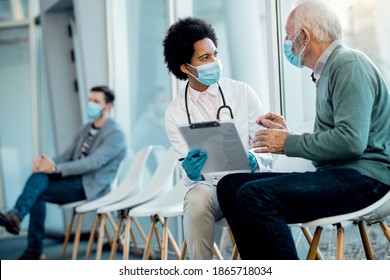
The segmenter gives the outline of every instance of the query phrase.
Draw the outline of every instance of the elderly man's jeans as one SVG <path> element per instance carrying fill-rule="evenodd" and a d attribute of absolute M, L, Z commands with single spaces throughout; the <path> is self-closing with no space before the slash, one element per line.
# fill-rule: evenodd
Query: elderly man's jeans
<path fill-rule="evenodd" d="M 324 217 L 356 211 L 368 206 L 381 198 L 389 191 L 390 187 L 350 169 L 334 169 L 316 172 L 296 173 L 275 173 L 235 174 L 227 175 L 218 182 L 217 193 L 220 206 L 231 228 L 242 259 L 298 259 L 294 242 L 288 224 L 305 222 Z"/>
<path fill-rule="evenodd" d="M 22 193 L 19 197 L 14 207 L 14 210 L 18 215 L 21 221 L 30 212 L 30 219 L 28 231 L 28 246 L 27 251 L 37 253 L 43 253 L 44 228 L 44 224 L 46 212 L 45 202 L 49 202 L 57 204 L 63 204 L 85 199 L 85 196 L 81 180 L 81 176 L 75 176 L 63 177 L 56 174 L 50 175 L 42 173 L 33 173 L 28 179 Z"/>

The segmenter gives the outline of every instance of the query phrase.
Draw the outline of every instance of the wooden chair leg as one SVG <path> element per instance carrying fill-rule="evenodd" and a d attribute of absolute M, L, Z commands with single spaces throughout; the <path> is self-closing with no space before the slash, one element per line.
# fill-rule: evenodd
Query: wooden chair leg
<path fill-rule="evenodd" d="M 177 258 L 181 257 L 180 256 L 180 250 L 176 242 L 173 237 L 173 235 L 172 235 L 170 230 L 168 228 L 168 240 L 172 247 L 174 251 Z"/>
<path fill-rule="evenodd" d="M 373 260 L 374 258 L 373 253 L 369 240 L 365 227 L 364 223 L 363 221 L 359 221 L 358 224 L 360 235 L 362 240 L 363 246 L 367 260 Z"/>
<path fill-rule="evenodd" d="M 87 248 L 86 253 L 85 259 L 88 260 L 90 256 L 90 254 L 94 240 L 97 226 L 99 218 L 98 215 L 96 215 L 94 221 L 94 222 L 91 229 L 89 239 Z"/>
<path fill-rule="evenodd" d="M 142 260 L 147 260 L 149 259 L 150 251 L 151 246 L 153 238 L 154 229 L 156 225 L 156 219 L 155 217 L 151 217 L 152 222 L 150 228 L 144 252 Z"/>
<path fill-rule="evenodd" d="M 138 244 L 138 243 L 133 230 L 132 229 L 131 227 L 130 229 L 130 234 L 132 241 L 133 239 L 135 253 L 137 256 L 141 256 L 141 252 L 139 247 Z"/>
<path fill-rule="evenodd" d="M 157 215 L 158 218 L 161 224 L 165 227 L 166 224 L 166 231 L 167 235 L 166 244 L 166 255 L 167 257 L 168 249 L 168 242 L 170 243 L 178 259 L 180 258 L 180 250 L 172 235 L 170 229 L 169 231 L 169 226 L 168 217 L 164 218 L 159 215 Z M 163 236 L 163 242 L 165 239 L 163 234 Z"/>
<path fill-rule="evenodd" d="M 104 228 L 104 232 L 107 239 L 108 244 L 111 246 L 112 242 L 111 236 L 109 231 L 108 228 L 107 224 L 105 222 Z"/>
<path fill-rule="evenodd" d="M 310 245 L 313 239 L 313 237 L 310 232 L 308 228 L 304 226 L 305 227 L 301 227 L 301 229 L 310 247 Z M 316 257 L 314 257 L 318 260 L 324 260 L 324 258 L 319 248 L 317 247 L 316 253 Z"/>
<path fill-rule="evenodd" d="M 223 260 L 223 258 L 218 248 L 218 247 L 214 241 L 213 247 L 213 251 L 218 260 Z"/>
<path fill-rule="evenodd" d="M 161 260 L 162 250 L 163 250 L 162 239 L 159 232 L 157 225 L 154 229 L 154 231 L 156 238 L 159 249 L 160 254 L 160 258 Z"/>
<path fill-rule="evenodd" d="M 310 246 L 309 251 L 307 256 L 307 260 L 314 260 L 314 259 L 316 255 L 320 239 L 323 228 L 321 226 L 317 226 L 315 230 L 315 232 L 311 244 L 310 242 Z"/>
<path fill-rule="evenodd" d="M 99 214 L 100 218 L 100 223 L 98 239 L 97 245 L 96 256 L 96 260 L 100 260 L 101 258 L 103 243 L 104 234 L 105 226 L 105 214 Z"/>
<path fill-rule="evenodd" d="M 238 255 L 239 255 L 238 249 L 236 244 L 234 244 L 233 250 L 231 258 L 231 260 L 236 260 L 238 259 Z"/>
<path fill-rule="evenodd" d="M 337 224 L 337 238 L 336 255 L 336 259 L 339 260 L 343 260 L 344 258 L 344 228 L 340 225 L 342 224 Z"/>
<path fill-rule="evenodd" d="M 388 240 L 390 243 L 390 228 L 387 226 L 386 222 L 382 221 L 380 221 L 380 226 L 381 228 Z"/>
<path fill-rule="evenodd" d="M 182 244 L 182 248 L 179 260 L 185 260 L 186 258 L 186 254 L 187 244 L 185 239 L 184 239 Z"/>
<path fill-rule="evenodd" d="M 74 245 L 72 255 L 72 260 L 76 260 L 77 258 L 79 243 L 80 243 L 80 239 L 82 223 L 83 214 L 81 213 L 79 213 L 78 223 L 77 226 L 76 230 L 75 235 Z"/>
<path fill-rule="evenodd" d="M 115 231 L 114 237 L 111 248 L 110 256 L 110 260 L 113 260 L 115 256 L 117 250 L 117 246 L 121 229 L 122 225 L 123 217 L 122 215 L 119 215 L 118 222 L 118 224 Z"/>
<path fill-rule="evenodd" d="M 142 228 L 139 223 L 137 218 L 135 217 L 133 217 L 133 221 L 137 228 L 138 232 L 139 232 L 144 243 L 145 245 L 147 241 L 147 238 Z M 154 261 L 156 258 L 156 257 L 152 249 L 150 252 L 151 259 L 152 258 Z"/>
<path fill-rule="evenodd" d="M 161 259 L 163 260 L 167 260 L 168 258 L 168 218 L 165 218 L 163 224 L 163 235 L 162 242 Z"/>
<path fill-rule="evenodd" d="M 73 225 L 76 214 L 76 212 L 74 208 L 73 210 L 66 233 L 64 241 L 63 248 L 61 253 L 61 257 L 64 258 L 67 250 L 67 248 L 69 241 L 71 233 L 71 232 Z"/>
<path fill-rule="evenodd" d="M 124 236 L 124 241 L 123 256 L 123 260 L 128 260 L 130 251 L 130 228 L 131 218 L 128 214 L 126 217 L 125 229 Z"/>

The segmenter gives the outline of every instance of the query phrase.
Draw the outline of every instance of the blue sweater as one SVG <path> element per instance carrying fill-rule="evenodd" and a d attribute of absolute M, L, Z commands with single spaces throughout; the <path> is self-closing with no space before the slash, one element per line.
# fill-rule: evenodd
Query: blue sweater
<path fill-rule="evenodd" d="M 316 98 L 316 116 L 313 134 L 306 133 L 302 135 L 289 135 L 286 141 L 285 152 L 287 156 L 301 157 L 312 160 L 318 170 L 334 168 L 347 168 L 352 169 L 390 186 L 390 95 L 386 84 L 380 72 L 364 54 L 339 45 L 332 53 L 328 59 L 321 74 L 321 77 L 317 85 Z"/>

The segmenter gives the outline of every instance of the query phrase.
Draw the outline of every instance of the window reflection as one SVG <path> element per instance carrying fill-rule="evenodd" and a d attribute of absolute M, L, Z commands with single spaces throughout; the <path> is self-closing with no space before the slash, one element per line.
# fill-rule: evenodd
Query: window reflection
<path fill-rule="evenodd" d="M 242 0 L 217 0 L 213 1 L 205 0 L 192 1 L 193 5 L 193 16 L 202 18 L 211 24 L 215 30 L 217 36 L 219 53 L 223 66 L 223 76 L 245 82 L 251 86 L 259 96 L 264 106 L 264 111 L 270 110 L 270 100 L 269 91 L 267 46 L 268 42 L 266 31 L 265 1 L 251 0 L 246 0 L 244 5 Z"/>
<path fill-rule="evenodd" d="M 133 0 L 127 1 L 129 42 L 129 61 L 128 61 L 130 77 L 129 76 L 130 112 L 130 143 L 131 153 L 134 154 L 140 149 L 148 145 L 161 145 L 167 148 L 170 146 L 165 129 L 165 111 L 171 99 L 171 95 L 169 74 L 164 63 L 162 42 L 168 26 L 167 5 L 166 0 Z M 154 171 L 157 165 L 157 160 L 152 158 L 147 164 L 150 172 Z"/>
<path fill-rule="evenodd" d="M 24 19 L 27 17 L 28 5 L 28 0 L 0 0 L 0 22 L 3 21 L 19 21 Z"/>
<path fill-rule="evenodd" d="M 171 96 L 170 91 L 169 76 L 164 63 L 162 45 L 163 38 L 168 27 L 168 19 L 166 11 L 166 0 L 140 0 L 131 2 L 128 6 L 129 22 L 128 21 L 129 31 L 130 61 L 129 61 L 131 77 L 129 77 L 130 83 L 130 103 L 131 121 L 130 125 L 131 147 L 134 153 L 146 145 L 162 145 L 168 148 L 169 142 L 165 130 L 164 116 L 166 108 L 170 101 Z"/>

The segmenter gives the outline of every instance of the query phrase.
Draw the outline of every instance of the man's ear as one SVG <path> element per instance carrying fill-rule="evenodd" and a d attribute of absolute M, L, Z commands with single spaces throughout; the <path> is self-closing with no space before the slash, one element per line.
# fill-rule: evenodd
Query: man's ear
<path fill-rule="evenodd" d="M 113 106 L 113 104 L 111 103 L 107 103 L 106 106 L 107 111 L 111 111 L 111 110 Z"/>
<path fill-rule="evenodd" d="M 305 45 L 309 43 L 311 39 L 311 34 L 309 30 L 310 29 L 305 28 L 307 27 L 302 27 L 303 35 L 303 41 Z"/>

